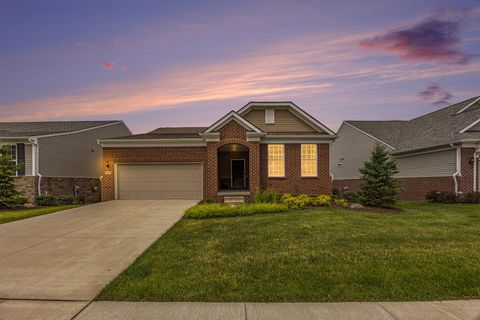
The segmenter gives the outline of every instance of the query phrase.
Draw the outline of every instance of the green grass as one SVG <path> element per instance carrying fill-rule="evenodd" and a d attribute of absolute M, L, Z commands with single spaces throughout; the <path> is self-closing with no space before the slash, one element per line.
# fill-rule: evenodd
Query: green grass
<path fill-rule="evenodd" d="M 78 205 L 63 205 L 61 206 L 44 207 L 38 208 L 26 209 L 4 210 L 0 210 L 0 224 L 28 218 L 32 217 L 51 213 L 73 208 L 78 207 Z"/>
<path fill-rule="evenodd" d="M 400 212 L 359 212 L 328 208 L 244 217 L 200 220 L 181 220 L 100 293 L 97 300 L 166 301 L 373 301 L 459 299 L 480 298 L 480 205 L 404 203 Z"/>
<path fill-rule="evenodd" d="M 186 210 L 185 217 L 191 219 L 201 219 L 221 217 L 250 216 L 249 215 L 283 212 L 288 210 L 287 206 L 283 204 L 269 203 L 262 203 L 244 204 L 232 207 L 228 205 L 216 203 L 212 203 L 208 204 L 199 204 Z"/>

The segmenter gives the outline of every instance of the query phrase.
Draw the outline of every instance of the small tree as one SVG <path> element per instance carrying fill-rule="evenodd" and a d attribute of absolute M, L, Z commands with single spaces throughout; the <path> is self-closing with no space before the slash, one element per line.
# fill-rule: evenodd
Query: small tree
<path fill-rule="evenodd" d="M 4 146 L 5 147 L 0 148 L 0 208 L 13 208 L 18 202 L 21 195 L 15 188 L 15 179 L 16 173 L 19 168 L 12 157 L 8 148 Z"/>
<path fill-rule="evenodd" d="M 395 161 L 391 160 L 387 151 L 382 145 L 378 144 L 372 149 L 370 160 L 363 163 L 363 167 L 359 169 L 365 182 L 361 187 L 361 195 L 360 200 L 363 205 L 375 207 L 392 207 L 396 202 L 400 189 L 398 183 L 395 181 L 393 176 L 398 172 L 397 166 Z"/>

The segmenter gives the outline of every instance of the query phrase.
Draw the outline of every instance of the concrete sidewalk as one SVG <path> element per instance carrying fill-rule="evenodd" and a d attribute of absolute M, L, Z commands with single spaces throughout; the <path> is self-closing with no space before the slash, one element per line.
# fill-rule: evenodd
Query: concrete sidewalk
<path fill-rule="evenodd" d="M 144 319 L 149 320 L 248 320 L 322 320 L 326 319 L 367 320 L 385 319 L 390 320 L 480 320 L 480 300 L 469 300 L 430 302 L 372 302 L 320 303 L 212 303 L 190 302 L 86 302 L 76 301 L 41 301 L 7 300 L 0 303 L 0 320 L 21 320 L 25 319 L 48 320 L 136 320 Z"/>

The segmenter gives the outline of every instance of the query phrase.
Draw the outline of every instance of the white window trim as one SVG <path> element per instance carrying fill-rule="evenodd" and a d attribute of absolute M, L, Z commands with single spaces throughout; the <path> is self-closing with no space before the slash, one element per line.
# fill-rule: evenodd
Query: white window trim
<path fill-rule="evenodd" d="M 318 155 L 318 145 L 316 144 L 301 144 L 300 154 L 301 158 L 301 170 L 300 174 L 302 178 L 313 178 L 318 177 L 318 160 L 319 162 Z M 306 175 L 308 176 L 303 175 L 303 157 L 302 146 L 304 145 L 315 145 L 316 152 L 315 165 L 315 175 Z M 314 160 L 312 159 L 307 159 L 310 160 Z"/>
<path fill-rule="evenodd" d="M 274 125 L 275 123 L 275 109 L 265 109 L 265 124 L 270 125 Z"/>
<path fill-rule="evenodd" d="M 274 145 L 282 145 L 283 147 L 283 175 L 273 176 L 270 175 L 270 169 L 269 171 L 270 164 L 269 153 L 268 146 L 267 149 L 267 174 L 268 178 L 285 178 L 286 172 L 285 160 L 286 156 L 285 144 L 270 144 L 267 146 Z"/>
<path fill-rule="evenodd" d="M 4 146 L 15 146 L 15 163 L 17 167 L 18 165 L 18 148 L 17 143 L 0 143 L 0 148 Z M 18 177 L 18 171 L 17 169 L 15 176 Z"/>

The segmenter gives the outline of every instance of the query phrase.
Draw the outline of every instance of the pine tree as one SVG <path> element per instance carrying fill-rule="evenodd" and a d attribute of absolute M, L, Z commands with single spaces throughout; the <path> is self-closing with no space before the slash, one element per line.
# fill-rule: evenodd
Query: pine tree
<path fill-rule="evenodd" d="M 7 148 L 8 147 L 2 147 L 0 150 L 0 208 L 12 208 L 16 205 L 21 194 L 15 190 L 15 178 L 18 167 L 15 162 L 11 157 Z"/>
<path fill-rule="evenodd" d="M 361 187 L 361 203 L 366 206 L 379 207 L 392 207 L 396 202 L 400 189 L 398 184 L 394 179 L 394 175 L 399 172 L 395 161 L 391 160 L 387 151 L 382 145 L 378 144 L 372 149 L 370 160 L 364 162 L 360 171 L 365 182 Z"/>

